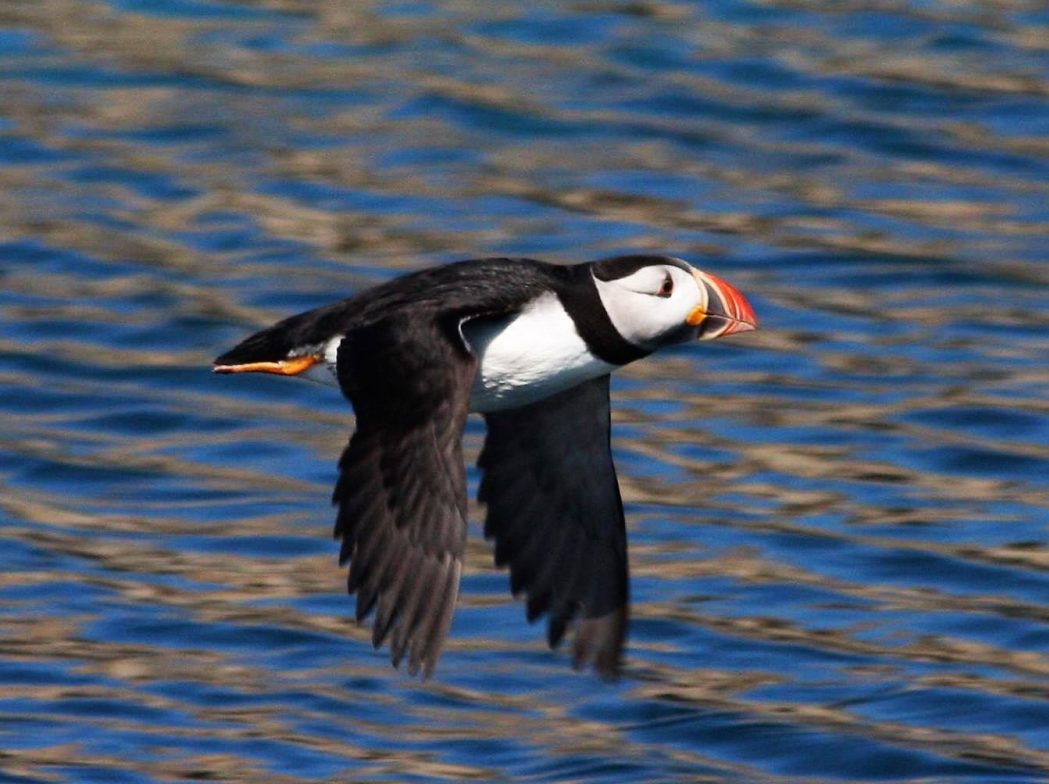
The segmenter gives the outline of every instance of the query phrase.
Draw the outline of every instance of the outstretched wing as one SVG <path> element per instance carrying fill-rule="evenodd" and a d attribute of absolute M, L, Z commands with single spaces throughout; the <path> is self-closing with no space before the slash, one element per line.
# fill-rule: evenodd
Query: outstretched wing
<path fill-rule="evenodd" d="M 429 677 L 440 654 L 457 599 L 466 534 L 466 481 L 460 446 L 476 362 L 458 337 L 458 325 L 444 325 L 425 314 L 405 314 L 398 318 L 382 320 L 351 332 L 340 345 L 337 365 L 340 386 L 354 405 L 358 426 L 339 462 L 340 474 L 332 500 L 339 507 L 334 535 L 342 538 L 340 564 L 349 560 L 348 590 L 357 594 L 356 618 L 361 622 L 375 609 L 373 643 L 377 649 L 388 639 L 394 667 L 407 655 L 409 672 Z"/>
<path fill-rule="evenodd" d="M 495 540 L 496 565 L 509 565 L 513 594 L 527 593 L 527 617 L 530 622 L 546 611 L 549 615 L 548 640 L 552 648 L 560 643 L 568 623 L 578 616 L 573 662 L 578 668 L 589 663 L 602 675 L 613 678 L 618 670 L 628 617 L 628 571 L 624 514 L 610 448 L 609 376 L 603 376 L 529 406 L 487 414 L 488 434 L 478 465 L 484 471 L 478 498 L 488 506 L 484 535 Z"/>

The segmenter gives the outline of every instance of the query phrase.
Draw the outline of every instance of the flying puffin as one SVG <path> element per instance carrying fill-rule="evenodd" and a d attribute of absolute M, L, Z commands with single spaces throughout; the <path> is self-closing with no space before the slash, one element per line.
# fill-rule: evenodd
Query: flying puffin
<path fill-rule="evenodd" d="M 377 649 L 387 640 L 395 668 L 407 657 L 409 673 L 430 676 L 440 655 L 458 596 L 467 527 L 467 491 L 461 441 L 468 412 L 481 412 L 487 423 L 487 437 L 478 462 L 482 475 L 478 497 L 487 507 L 484 536 L 495 541 L 495 563 L 509 568 L 512 594 L 525 597 L 529 623 L 546 612 L 550 648 L 558 646 L 570 622 L 576 622 L 573 663 L 612 678 L 618 673 L 628 618 L 628 570 L 624 513 L 610 448 L 609 373 L 666 346 L 694 339 L 712 339 L 757 328 L 755 314 L 746 299 L 730 284 L 675 257 L 631 254 L 567 267 L 524 258 L 481 258 L 418 271 L 337 302 L 286 319 L 251 336 L 215 360 L 214 373 L 261 372 L 292 376 L 312 371 L 335 381 L 356 411 L 356 429 L 341 457 L 332 501 L 338 508 L 334 532 L 341 541 L 340 566 L 349 560 L 348 591 L 355 594 L 358 623 L 375 610 L 372 642 Z"/>

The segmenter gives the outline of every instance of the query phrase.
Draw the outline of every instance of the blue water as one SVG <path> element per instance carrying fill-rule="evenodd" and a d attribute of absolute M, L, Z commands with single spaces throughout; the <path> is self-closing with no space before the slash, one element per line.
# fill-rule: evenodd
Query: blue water
<path fill-rule="evenodd" d="M 51 0 L 3 6 L 0 32 L 0 782 L 331 781 L 899 781 L 1032 782 L 1049 780 L 1049 395 L 1049 15 L 1036 4 L 913 2 L 824 6 L 800 2 L 360 3 Z M 393 671 L 353 618 L 331 533 L 330 489 L 353 416 L 334 389 L 285 379 L 212 376 L 209 361 L 255 328 L 420 267 L 472 256 L 514 254 L 576 262 L 632 250 L 673 252 L 732 281 L 756 307 L 763 329 L 734 339 L 677 348 L 626 369 L 613 381 L 614 445 L 629 527 L 634 607 L 625 673 L 616 685 L 571 670 L 567 653 L 547 651 L 542 626 L 529 627 L 474 522 L 458 612 L 435 678 L 423 684 Z M 466 435 L 472 489 L 483 426 L 472 421 Z"/>

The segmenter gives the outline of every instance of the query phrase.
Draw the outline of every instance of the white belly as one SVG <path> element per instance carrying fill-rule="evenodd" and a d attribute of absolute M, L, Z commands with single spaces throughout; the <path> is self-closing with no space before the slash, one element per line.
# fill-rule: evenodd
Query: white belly
<path fill-rule="evenodd" d="M 542 296 L 516 316 L 504 320 L 467 322 L 462 325 L 463 335 L 478 359 L 478 370 L 471 393 L 470 410 L 481 413 L 516 407 L 537 401 L 588 380 L 611 373 L 617 367 L 595 357 L 578 334 L 574 323 L 554 294 Z"/>

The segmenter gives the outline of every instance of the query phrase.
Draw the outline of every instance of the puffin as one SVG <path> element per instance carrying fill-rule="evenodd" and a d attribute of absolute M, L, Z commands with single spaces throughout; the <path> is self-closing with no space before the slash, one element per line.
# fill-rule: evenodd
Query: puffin
<path fill-rule="evenodd" d="M 336 384 L 355 410 L 355 429 L 339 461 L 332 501 L 337 508 L 334 536 L 341 541 L 339 566 L 349 563 L 347 588 L 355 597 L 358 624 L 371 617 L 374 649 L 388 642 L 392 665 L 427 680 L 433 673 L 450 627 L 459 591 L 467 532 L 467 483 L 461 441 L 469 413 L 481 413 L 488 429 L 479 460 L 479 500 L 486 508 L 484 538 L 494 541 L 495 565 L 508 568 L 511 594 L 524 600 L 529 624 L 546 614 L 548 645 L 557 649 L 569 627 L 575 627 L 572 664 L 613 680 L 620 672 L 629 614 L 629 575 L 624 511 L 611 451 L 609 385 L 611 372 L 666 347 L 697 339 L 708 340 L 756 329 L 758 320 L 746 298 L 728 282 L 673 256 L 628 254 L 569 266 L 525 258 L 480 258 L 424 269 L 383 283 L 341 301 L 295 315 L 250 336 L 214 361 L 213 372 L 316 376 Z"/>

